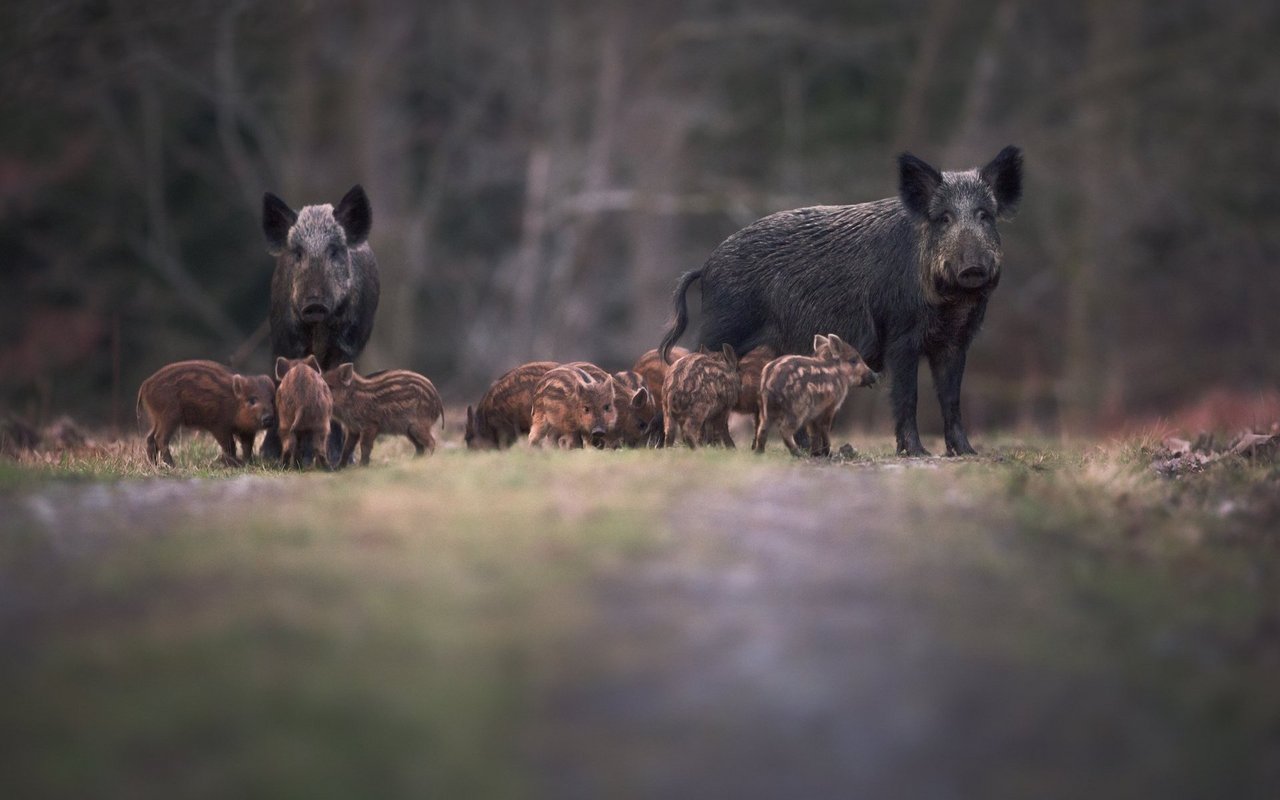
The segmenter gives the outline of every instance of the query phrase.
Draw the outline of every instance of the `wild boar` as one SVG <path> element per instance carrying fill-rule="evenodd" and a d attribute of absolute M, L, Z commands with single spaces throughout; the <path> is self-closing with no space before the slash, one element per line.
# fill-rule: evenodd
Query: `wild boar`
<path fill-rule="evenodd" d="M 597 446 L 602 446 L 617 422 L 613 380 L 596 366 L 594 375 L 582 366 L 564 365 L 548 371 L 535 387 L 532 409 L 532 422 L 529 438 L 530 445 L 537 445 L 549 437 L 560 449 L 580 448 L 586 440 Z"/>
<path fill-rule="evenodd" d="M 509 370 L 492 383 L 474 408 L 468 406 L 464 441 L 469 449 L 503 449 L 511 446 L 519 438 L 528 434 L 531 428 L 534 389 L 545 374 L 559 365 L 553 361 L 539 361 L 525 364 Z"/>
<path fill-rule="evenodd" d="M 811 456 L 825 456 L 830 454 L 830 430 L 833 418 L 846 398 L 851 386 L 872 386 L 878 377 L 863 361 L 857 351 L 835 334 L 814 336 L 814 356 L 789 355 L 770 361 L 762 370 L 760 392 L 760 412 L 752 447 L 758 453 L 764 452 L 767 442 L 767 430 L 771 421 L 777 422 L 781 436 L 792 454 L 798 456 L 803 452 L 795 440 L 795 434 L 802 429 L 808 430 Z"/>
<path fill-rule="evenodd" d="M 303 467 L 307 452 L 311 452 L 318 463 L 327 468 L 336 462 L 329 459 L 325 441 L 330 433 L 333 405 L 331 393 L 323 378 L 318 360 L 313 354 L 303 359 L 276 358 L 275 375 L 280 382 L 276 392 L 277 415 L 279 420 L 279 436 L 283 445 L 282 464 Z M 304 447 L 303 442 L 309 442 L 310 447 Z"/>
<path fill-rule="evenodd" d="M 741 353 L 766 343 L 781 353 L 802 353 L 814 335 L 833 331 L 861 352 L 872 370 L 890 369 L 893 376 L 891 396 L 898 453 L 908 456 L 927 455 L 917 430 L 917 369 L 922 356 L 929 361 L 942 412 L 947 454 L 974 454 L 961 421 L 960 392 L 968 347 L 979 329 L 1001 274 L 1002 248 L 996 220 L 1012 218 L 1022 194 L 1022 153 L 1009 145 L 982 169 L 944 173 L 907 152 L 898 157 L 899 196 L 857 205 L 811 207 L 772 214 L 735 233 L 716 248 L 701 269 L 684 274 L 675 293 L 675 319 L 659 347 L 665 354 L 678 339 L 689 322 L 685 294 L 691 283 L 701 280 L 702 304 L 701 343 L 715 348 L 728 343 Z"/>
<path fill-rule="evenodd" d="M 147 456 L 154 465 L 161 457 L 167 465 L 173 466 L 174 460 L 170 448 L 170 439 L 181 425 L 211 433 L 222 450 L 222 462 L 231 467 L 252 460 L 255 432 L 275 426 L 275 387 L 269 375 L 246 376 L 237 374 L 219 363 L 202 360 L 189 360 L 166 365 L 143 382 L 138 393 L 136 408 L 140 426 L 144 410 L 152 423 L 146 438 Z M 236 458 L 235 437 L 240 439 L 244 461 Z"/>
<path fill-rule="evenodd" d="M 682 347 L 673 346 L 668 353 L 669 360 L 664 360 L 661 352 L 657 349 L 649 350 L 637 359 L 631 370 L 643 376 L 647 386 L 658 408 L 662 407 L 663 400 L 662 393 L 662 387 L 671 362 L 689 354 L 688 350 Z"/>
<path fill-rule="evenodd" d="M 737 358 L 732 347 L 724 345 L 720 352 L 714 354 L 704 351 L 689 354 L 673 363 L 665 379 L 663 389 L 664 404 L 663 413 L 665 446 L 670 447 L 675 443 L 678 433 L 689 447 L 718 443 L 730 448 L 735 447 L 728 429 L 728 417 L 736 402 L 739 389 Z"/>
<path fill-rule="evenodd" d="M 761 373 L 765 365 L 779 355 L 775 349 L 767 345 L 762 345 L 751 350 L 739 359 L 738 368 L 740 381 L 738 398 L 733 410 L 739 413 L 751 415 L 753 420 L 752 431 L 758 427 L 760 415 L 759 408 L 759 396 Z"/>
<path fill-rule="evenodd" d="M 662 434 L 661 415 L 643 377 L 635 371 L 618 371 L 611 376 L 614 384 L 618 417 L 613 436 L 613 444 L 633 448 L 638 447 L 657 446 Z"/>
<path fill-rule="evenodd" d="M 264 195 L 262 225 L 269 253 L 276 258 L 270 292 L 269 324 L 272 356 L 298 359 L 314 354 L 322 370 L 332 369 L 343 363 L 356 361 L 371 335 L 380 292 L 379 275 L 376 259 L 368 241 L 372 223 L 371 205 L 362 187 L 357 184 L 343 197 L 336 208 L 327 204 L 306 206 L 296 212 L 271 192 Z M 343 444 L 341 427 L 336 425 L 328 445 L 330 462 L 335 461 Z M 279 440 L 272 432 L 263 443 L 263 454 L 274 459 L 279 453 Z"/>
<path fill-rule="evenodd" d="M 432 382 L 424 376 L 407 370 L 385 370 L 365 378 L 357 375 L 351 362 L 324 373 L 324 380 L 330 390 L 333 403 L 333 416 L 346 428 L 345 443 L 339 465 L 345 465 L 349 461 L 357 444 L 361 447 L 361 465 L 368 466 L 374 441 L 380 433 L 405 435 L 413 444 L 418 457 L 428 450 L 433 453 L 436 445 L 432 428 L 442 415 L 442 401 Z"/>

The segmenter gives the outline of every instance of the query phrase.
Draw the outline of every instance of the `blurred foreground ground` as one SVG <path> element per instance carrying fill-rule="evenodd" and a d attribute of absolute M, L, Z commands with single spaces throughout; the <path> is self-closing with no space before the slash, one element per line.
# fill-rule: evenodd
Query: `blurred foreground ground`
<path fill-rule="evenodd" d="M 782 453 L 677 451 L 471 454 L 453 448 L 413 461 L 402 443 L 380 442 L 372 468 L 335 474 L 211 470 L 212 446 L 200 437 L 183 445 L 175 473 L 153 478 L 127 458 L 39 466 L 0 462 L 0 735 L 0 778 L 9 797 L 823 797 L 1275 797 L 1280 777 L 1280 469 L 1266 457 L 1229 457 L 1181 470 L 1153 470 L 1154 451 L 1139 441 L 1055 447 L 993 442 L 981 459 L 899 461 L 881 439 L 852 461 L 800 463 Z"/>

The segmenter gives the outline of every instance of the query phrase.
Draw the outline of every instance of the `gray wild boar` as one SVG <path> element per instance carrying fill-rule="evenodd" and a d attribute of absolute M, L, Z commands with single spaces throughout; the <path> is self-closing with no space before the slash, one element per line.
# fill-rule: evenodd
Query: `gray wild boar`
<path fill-rule="evenodd" d="M 765 344 L 782 353 L 804 353 L 814 335 L 834 332 L 861 352 L 870 368 L 892 372 L 891 399 L 898 453 L 908 456 L 926 455 L 917 427 L 917 370 L 922 357 L 929 361 L 942 413 L 946 450 L 949 455 L 974 454 L 961 420 L 960 391 L 968 349 L 980 327 L 990 298 L 1000 280 L 1003 254 L 997 220 L 1012 218 L 1022 194 L 1022 153 L 1010 145 L 982 168 L 944 173 L 907 152 L 898 157 L 899 196 L 856 205 L 808 207 L 769 215 L 732 235 L 716 248 L 701 269 L 687 273 L 679 281 L 675 297 L 675 321 L 662 340 L 661 350 L 667 353 L 689 323 L 685 294 L 691 283 L 701 280 L 702 308 L 700 343 L 714 348 L 727 343 L 741 353 Z"/>
<path fill-rule="evenodd" d="M 794 438 L 798 431 L 807 430 L 811 456 L 824 456 L 830 454 L 830 431 L 833 418 L 843 403 L 851 386 L 872 386 L 878 377 L 864 362 L 856 350 L 837 335 L 814 336 L 814 356 L 789 355 L 770 361 L 762 370 L 760 392 L 760 412 L 752 447 L 758 453 L 762 453 L 767 445 L 767 431 L 770 423 L 776 421 L 782 438 L 793 455 L 800 456 L 803 452 Z"/>
<path fill-rule="evenodd" d="M 269 429 L 275 426 L 275 387 L 269 375 L 246 376 L 237 374 L 219 363 L 202 360 L 189 360 L 166 365 L 143 382 L 138 393 L 136 409 L 140 425 L 145 411 L 152 425 L 146 437 L 147 457 L 154 465 L 161 458 L 171 467 L 174 463 L 169 440 L 181 425 L 211 433 L 222 450 L 222 462 L 229 466 L 238 466 L 243 462 L 236 458 L 235 437 L 240 439 L 244 462 L 252 460 L 255 434 L 260 430 Z"/>
<path fill-rule="evenodd" d="M 272 356 L 293 359 L 314 355 L 323 371 L 357 359 L 371 335 L 380 292 L 377 262 L 368 241 L 372 223 L 371 205 L 362 187 L 358 185 L 349 190 L 336 207 L 328 204 L 309 205 L 296 212 L 271 192 L 264 195 L 262 226 L 269 253 L 277 259 L 271 281 L 269 319 Z M 335 461 L 342 444 L 341 428 L 336 426 L 329 442 L 329 460 Z M 279 453 L 279 440 L 271 433 L 263 443 L 264 456 L 275 458 Z"/>

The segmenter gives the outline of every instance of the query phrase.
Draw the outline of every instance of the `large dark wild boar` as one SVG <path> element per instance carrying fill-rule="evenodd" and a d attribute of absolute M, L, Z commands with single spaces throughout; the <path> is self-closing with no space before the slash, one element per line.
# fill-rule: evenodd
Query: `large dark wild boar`
<path fill-rule="evenodd" d="M 663 393 L 664 400 L 663 415 L 665 447 L 673 447 L 678 435 L 692 449 L 702 444 L 719 443 L 731 449 L 735 446 L 728 429 L 728 417 L 736 402 L 739 386 L 736 357 L 732 348 L 726 344 L 719 353 L 701 352 L 689 354 L 673 362 L 664 382 Z"/>
<path fill-rule="evenodd" d="M 281 460 L 285 466 L 303 466 L 309 453 L 314 454 L 314 460 L 326 468 L 338 464 L 337 459 L 330 459 L 323 442 L 330 434 L 333 406 L 331 393 L 322 376 L 318 361 L 313 354 L 303 359 L 287 359 L 282 357 L 276 358 L 275 373 L 280 383 L 276 391 L 276 404 L 279 423 L 279 436 L 283 445 Z M 309 441 L 310 447 L 302 446 Z"/>
<path fill-rule="evenodd" d="M 982 169 L 943 173 L 908 152 L 899 157 L 899 197 L 855 205 L 811 207 L 771 214 L 734 234 L 717 247 L 702 268 L 682 276 L 675 295 L 676 319 L 661 343 L 665 353 L 688 326 L 685 292 L 695 280 L 702 280 L 701 343 L 715 347 L 728 343 L 741 353 L 766 343 L 784 353 L 802 353 L 815 335 L 833 332 L 857 348 L 873 370 L 889 369 L 894 374 L 891 393 L 898 453 L 912 456 L 929 455 L 920 442 L 916 419 L 918 363 L 923 356 L 930 364 L 941 408 L 947 454 L 974 454 L 961 422 L 960 393 L 967 350 L 982 322 L 989 298 L 1001 276 L 1002 250 L 996 219 L 1012 217 L 1022 193 L 1022 157 L 1020 149 L 1009 145 Z"/>
<path fill-rule="evenodd" d="M 793 455 L 803 455 L 794 437 L 799 430 L 808 430 L 811 456 L 824 456 L 830 454 L 830 429 L 835 415 L 845 400 L 850 387 L 874 385 L 878 376 L 865 364 L 856 350 L 836 335 L 814 337 L 814 356 L 787 355 L 769 362 L 762 370 L 759 389 L 759 414 L 752 446 L 757 453 L 763 452 L 767 444 L 767 431 L 770 423 L 776 421 L 784 442 Z"/>
<path fill-rule="evenodd" d="M 614 387 L 612 379 L 596 366 L 597 376 L 580 366 L 565 365 L 548 371 L 535 388 L 532 410 L 532 424 L 529 436 L 530 445 L 536 445 L 549 437 L 561 449 L 580 448 L 586 440 L 601 447 L 617 423 L 617 412 L 614 402 Z"/>
<path fill-rule="evenodd" d="M 464 440 L 467 447 L 474 450 L 508 448 L 520 437 L 528 434 L 531 428 L 534 389 L 545 374 L 560 365 L 552 360 L 527 363 L 509 370 L 492 383 L 475 407 L 468 406 Z"/>
<path fill-rule="evenodd" d="M 169 445 L 171 437 L 181 425 L 210 432 L 222 449 L 222 462 L 231 467 L 243 463 L 236 456 L 235 439 L 239 437 L 245 462 L 252 460 L 254 440 L 257 431 L 275 426 L 275 387 L 269 375 L 243 376 L 214 361 L 190 360 L 166 365 L 144 381 L 139 388 L 136 409 L 140 424 L 144 409 L 152 423 L 146 438 L 148 459 L 154 464 L 161 457 L 169 467 L 175 464 Z"/>
<path fill-rule="evenodd" d="M 372 222 L 371 207 L 363 189 L 359 184 L 346 193 L 336 208 L 327 204 L 306 206 L 296 213 L 282 199 L 270 193 L 264 194 L 262 226 L 270 254 L 277 258 L 272 278 L 269 319 L 272 356 L 293 359 L 314 355 L 323 371 L 357 359 L 371 335 L 380 292 L 378 268 L 368 240 Z M 329 442 L 330 459 L 335 462 L 343 442 L 340 426 L 335 426 Z M 271 434 L 263 445 L 264 454 L 278 455 L 279 440 Z"/>
<path fill-rule="evenodd" d="M 432 428 L 442 415 L 442 404 L 438 392 L 430 380 L 415 372 L 404 370 L 386 370 L 364 377 L 355 374 L 353 363 L 347 363 L 324 373 L 324 379 L 330 390 L 333 402 L 333 416 L 346 427 L 345 443 L 338 466 L 346 465 L 358 443 L 361 448 L 361 464 L 367 467 L 375 438 L 382 433 L 404 435 L 411 441 L 418 457 L 427 451 L 434 453 L 436 444 Z"/>

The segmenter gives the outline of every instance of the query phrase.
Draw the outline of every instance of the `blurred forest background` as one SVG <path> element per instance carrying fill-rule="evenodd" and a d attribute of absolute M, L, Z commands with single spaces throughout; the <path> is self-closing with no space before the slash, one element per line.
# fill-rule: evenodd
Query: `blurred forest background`
<path fill-rule="evenodd" d="M 677 276 L 698 266 L 723 238 L 762 215 L 790 207 L 867 201 L 896 193 L 895 154 L 907 149 L 945 169 L 979 166 L 1010 142 L 1025 148 L 1026 188 L 1019 217 L 1003 225 L 1006 272 L 970 358 L 964 398 L 972 425 L 1084 430 L 1187 406 L 1214 388 L 1255 395 L 1280 384 L 1280 6 L 1265 2 L 1095 0 L 1049 3 L 1020 0 L 651 0 L 647 3 L 376 0 L 363 3 L 218 0 L 176 2 L 9 0 L 0 9 L 0 409 L 37 423 L 59 413 L 132 429 L 134 391 L 143 378 L 168 361 L 202 356 L 265 372 L 269 358 L 263 332 L 272 259 L 266 254 L 259 220 L 262 192 L 272 190 L 294 206 L 337 201 L 352 184 L 363 183 L 374 205 L 373 245 L 382 269 L 383 299 L 362 370 L 401 365 L 430 375 L 450 402 L 472 402 L 491 378 L 524 359 L 589 359 L 618 370 L 660 339 Z M 888 424 L 887 394 L 859 399 L 867 423 Z M 922 413 L 936 413 L 929 383 L 922 385 Z"/>

